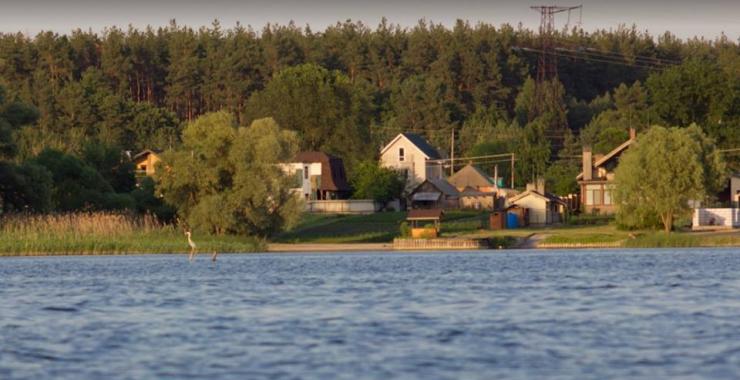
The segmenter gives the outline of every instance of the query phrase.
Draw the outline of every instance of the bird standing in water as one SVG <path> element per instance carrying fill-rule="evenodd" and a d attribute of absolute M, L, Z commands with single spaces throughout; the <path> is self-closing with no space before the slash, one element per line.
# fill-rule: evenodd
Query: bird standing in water
<path fill-rule="evenodd" d="M 191 232 L 189 231 L 185 231 L 185 235 L 187 236 L 188 242 L 189 245 L 191 249 L 189 257 L 189 262 L 190 260 L 191 262 L 196 254 L 197 245 L 192 241 L 191 236 Z"/>

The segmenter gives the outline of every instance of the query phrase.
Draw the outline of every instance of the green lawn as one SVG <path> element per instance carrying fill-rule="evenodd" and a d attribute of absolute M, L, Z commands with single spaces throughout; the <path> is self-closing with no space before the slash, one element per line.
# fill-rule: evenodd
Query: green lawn
<path fill-rule="evenodd" d="M 358 243 L 389 242 L 399 234 L 400 223 L 405 219 L 406 212 L 383 212 L 366 215 L 308 214 L 303 215 L 299 224 L 292 230 L 279 235 L 273 239 L 274 242 L 287 243 Z"/>

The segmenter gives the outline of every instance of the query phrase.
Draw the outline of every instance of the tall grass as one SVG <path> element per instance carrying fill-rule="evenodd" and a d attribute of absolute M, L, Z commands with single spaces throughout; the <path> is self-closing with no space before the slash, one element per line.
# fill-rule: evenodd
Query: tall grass
<path fill-rule="evenodd" d="M 122 213 L 97 212 L 91 213 L 50 214 L 42 215 L 15 214 L 0 216 L 0 255 L 90 254 L 161 253 L 183 253 L 189 250 L 181 227 L 170 224 L 163 224 L 151 215 L 137 215 Z M 250 237 L 216 236 L 195 233 L 193 237 L 197 244 L 200 252 L 252 252 L 264 248 L 262 242 Z"/>

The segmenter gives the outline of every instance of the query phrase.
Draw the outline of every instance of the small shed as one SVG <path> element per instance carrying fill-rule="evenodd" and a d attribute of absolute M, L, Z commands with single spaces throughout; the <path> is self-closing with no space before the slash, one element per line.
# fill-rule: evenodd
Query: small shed
<path fill-rule="evenodd" d="M 441 225 L 441 220 L 444 213 L 442 209 L 417 209 L 409 211 L 406 219 L 409 223 L 411 228 L 411 234 L 412 238 L 435 238 L 439 236 Z"/>
<path fill-rule="evenodd" d="M 155 164 L 161 161 L 159 154 L 162 152 L 149 149 L 147 149 L 135 155 L 132 159 L 135 165 L 135 174 L 138 176 L 153 176 L 155 172 Z"/>

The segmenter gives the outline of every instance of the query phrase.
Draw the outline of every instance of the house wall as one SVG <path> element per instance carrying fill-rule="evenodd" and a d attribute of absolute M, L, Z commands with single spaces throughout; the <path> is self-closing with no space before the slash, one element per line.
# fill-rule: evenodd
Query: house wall
<path fill-rule="evenodd" d="M 732 176 L 730 179 L 730 191 L 731 205 L 734 207 L 740 207 L 740 176 Z"/>
<path fill-rule="evenodd" d="M 613 197 L 613 190 L 609 190 L 613 185 L 612 183 L 603 181 L 591 182 L 581 181 L 580 183 L 580 190 L 581 211 L 584 213 L 593 213 L 610 215 L 616 213 L 616 208 Z M 593 192 L 594 187 L 598 188 L 599 192 L 595 194 Z"/>
<path fill-rule="evenodd" d="M 420 183 L 427 179 L 443 178 L 442 166 L 438 164 L 428 164 L 424 154 L 412 143 L 407 139 L 402 137 L 395 141 L 380 157 L 381 166 L 392 168 L 400 172 L 407 171 L 406 184 L 407 191 L 411 191 Z M 400 160 L 399 153 L 400 148 L 404 148 L 404 157 L 403 161 Z"/>
<path fill-rule="evenodd" d="M 528 221 L 530 225 L 545 225 L 551 223 L 550 216 L 547 208 L 549 202 L 537 196 L 528 195 L 512 203 L 513 204 L 528 209 Z"/>
<path fill-rule="evenodd" d="M 460 197 L 460 207 L 470 209 L 482 209 L 493 210 L 495 205 L 495 196 L 492 195 L 488 196 L 464 196 L 464 195 Z"/>
<path fill-rule="evenodd" d="M 284 172 L 289 175 L 294 175 L 298 170 L 303 170 L 303 174 L 301 178 L 301 187 L 293 188 L 292 190 L 300 194 L 305 199 L 309 199 L 313 196 L 316 189 L 311 185 L 311 176 L 322 176 L 321 163 L 290 163 L 282 165 Z M 308 169 L 308 176 L 306 176 L 306 169 Z"/>
<path fill-rule="evenodd" d="M 147 154 L 144 159 L 141 159 L 136 162 L 136 170 L 142 172 L 148 176 L 153 176 L 155 172 L 155 167 L 156 163 L 161 162 L 158 156 L 154 154 Z"/>

